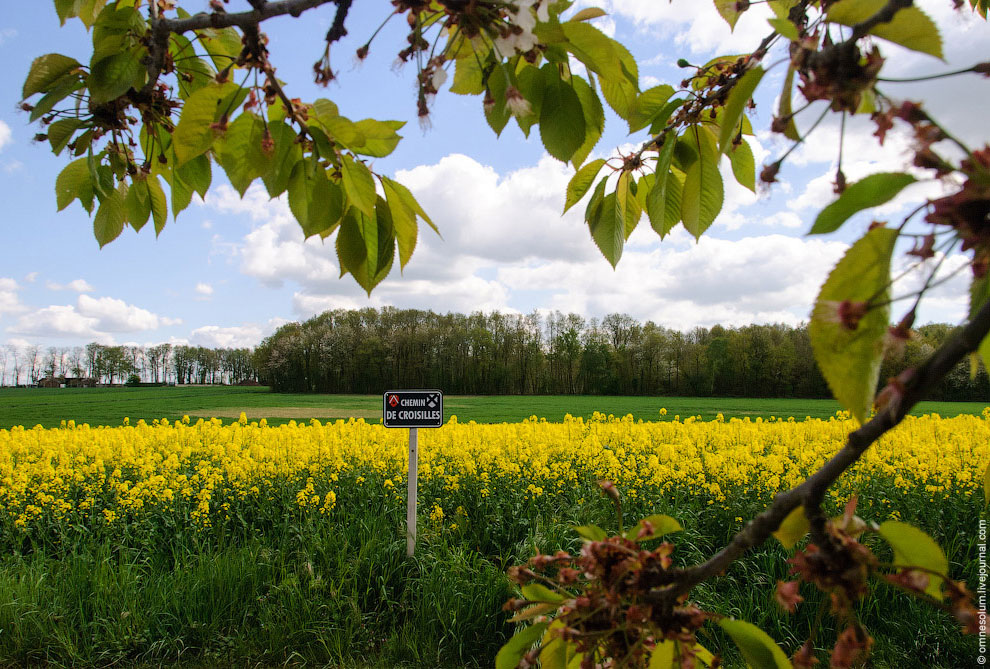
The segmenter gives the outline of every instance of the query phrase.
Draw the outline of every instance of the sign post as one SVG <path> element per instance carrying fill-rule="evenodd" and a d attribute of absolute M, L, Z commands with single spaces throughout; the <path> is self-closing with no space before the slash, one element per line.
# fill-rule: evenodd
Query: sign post
<path fill-rule="evenodd" d="M 414 553 L 417 533 L 418 450 L 418 428 L 440 428 L 443 423 L 443 393 L 438 390 L 396 390 L 385 392 L 383 396 L 383 423 L 386 428 L 409 428 L 409 452 L 407 506 L 407 556 L 412 557 Z"/>

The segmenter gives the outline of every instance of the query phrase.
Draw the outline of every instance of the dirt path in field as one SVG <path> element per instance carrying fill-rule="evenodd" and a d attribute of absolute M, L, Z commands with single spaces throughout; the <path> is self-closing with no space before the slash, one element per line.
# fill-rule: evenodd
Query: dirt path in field
<path fill-rule="evenodd" d="M 329 418 L 333 419 L 342 418 L 381 418 L 381 411 L 354 410 L 350 411 L 340 409 L 317 407 L 253 407 L 235 408 L 227 407 L 211 409 L 194 409 L 182 412 L 190 416 L 208 418 L 231 418 L 238 419 L 242 410 L 250 421 L 262 418 L 288 418 L 301 419 L 318 418 L 322 419 Z"/>

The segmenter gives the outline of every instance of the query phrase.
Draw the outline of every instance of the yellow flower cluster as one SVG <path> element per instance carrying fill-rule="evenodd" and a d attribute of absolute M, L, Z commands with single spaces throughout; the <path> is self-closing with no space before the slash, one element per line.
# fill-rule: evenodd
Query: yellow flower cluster
<path fill-rule="evenodd" d="M 272 426 L 247 421 L 244 417 L 226 426 L 220 420 L 135 422 L 121 427 L 92 427 L 68 422 L 60 429 L 0 429 L 0 531 L 28 532 L 68 523 L 105 528 L 167 517 L 203 530 L 244 513 L 331 515 L 376 495 L 392 504 L 401 503 L 407 467 L 407 433 L 358 420 Z M 423 430 L 419 436 L 421 505 L 436 523 L 443 522 L 445 505 L 449 516 L 482 520 L 479 506 L 508 495 L 537 506 L 561 495 L 585 498 L 597 479 L 613 480 L 630 500 L 682 499 L 691 496 L 725 509 L 742 499 L 767 504 L 775 493 L 799 483 L 836 452 L 855 425 L 842 414 L 827 420 L 698 419 L 646 422 L 597 414 L 590 420 L 568 416 L 559 424 L 533 418 L 514 424 L 485 425 L 453 420 L 438 430 Z M 877 504 L 889 504 L 886 498 L 905 494 L 929 501 L 978 494 L 990 455 L 990 412 L 980 416 L 909 418 L 865 454 L 840 482 L 838 493 L 869 493 Z"/>

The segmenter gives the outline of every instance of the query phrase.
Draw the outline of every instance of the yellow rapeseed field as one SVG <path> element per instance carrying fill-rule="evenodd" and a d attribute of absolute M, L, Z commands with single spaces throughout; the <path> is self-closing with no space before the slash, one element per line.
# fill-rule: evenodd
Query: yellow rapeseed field
<path fill-rule="evenodd" d="M 332 514 L 373 494 L 398 503 L 404 500 L 407 468 L 407 433 L 358 420 L 272 426 L 247 421 L 224 425 L 220 420 L 138 422 L 118 427 L 93 427 L 67 422 L 64 427 L 0 430 L 0 529 L 23 533 L 64 524 L 110 529 L 167 517 L 203 530 L 266 507 L 273 513 Z M 692 418 L 646 422 L 597 414 L 590 420 L 568 417 L 559 424 L 533 418 L 516 424 L 481 425 L 450 420 L 442 429 L 420 431 L 421 506 L 435 524 L 453 526 L 487 499 L 510 494 L 538 505 L 559 496 L 592 494 L 596 479 L 612 479 L 630 500 L 694 499 L 721 509 L 739 508 L 741 499 L 762 508 L 776 493 L 800 482 L 840 448 L 855 423 L 842 413 L 828 420 L 698 420 Z M 990 457 L 990 411 L 981 416 L 911 417 L 873 448 L 840 482 L 835 494 L 866 493 L 880 509 L 892 499 L 905 496 L 926 502 L 971 495 L 982 504 L 982 476 Z"/>

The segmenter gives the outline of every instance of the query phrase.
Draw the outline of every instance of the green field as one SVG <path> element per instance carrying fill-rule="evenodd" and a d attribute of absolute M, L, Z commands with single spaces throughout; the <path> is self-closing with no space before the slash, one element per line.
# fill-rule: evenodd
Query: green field
<path fill-rule="evenodd" d="M 252 421 L 264 418 L 274 424 L 317 418 L 322 421 L 354 417 L 377 422 L 381 417 L 381 396 L 351 395 L 279 394 L 262 387 L 234 387 L 207 386 L 199 387 L 60 389 L 24 389 L 0 388 L 0 430 L 14 425 L 57 427 L 61 421 L 71 419 L 79 423 L 119 425 L 126 416 L 133 422 L 158 418 L 180 419 L 184 416 L 234 420 L 243 410 Z M 658 420 L 660 408 L 667 408 L 666 420 L 697 415 L 708 421 L 721 412 L 726 418 L 739 417 L 827 418 L 840 408 L 835 401 L 810 399 L 577 396 L 445 396 L 445 419 L 455 414 L 460 422 L 472 420 L 481 423 L 515 422 L 533 415 L 558 423 L 566 413 L 588 417 L 595 411 L 620 416 L 631 414 L 637 419 Z M 980 413 L 989 403 L 968 402 L 925 402 L 916 407 L 915 414 L 936 413 L 944 417 Z"/>

